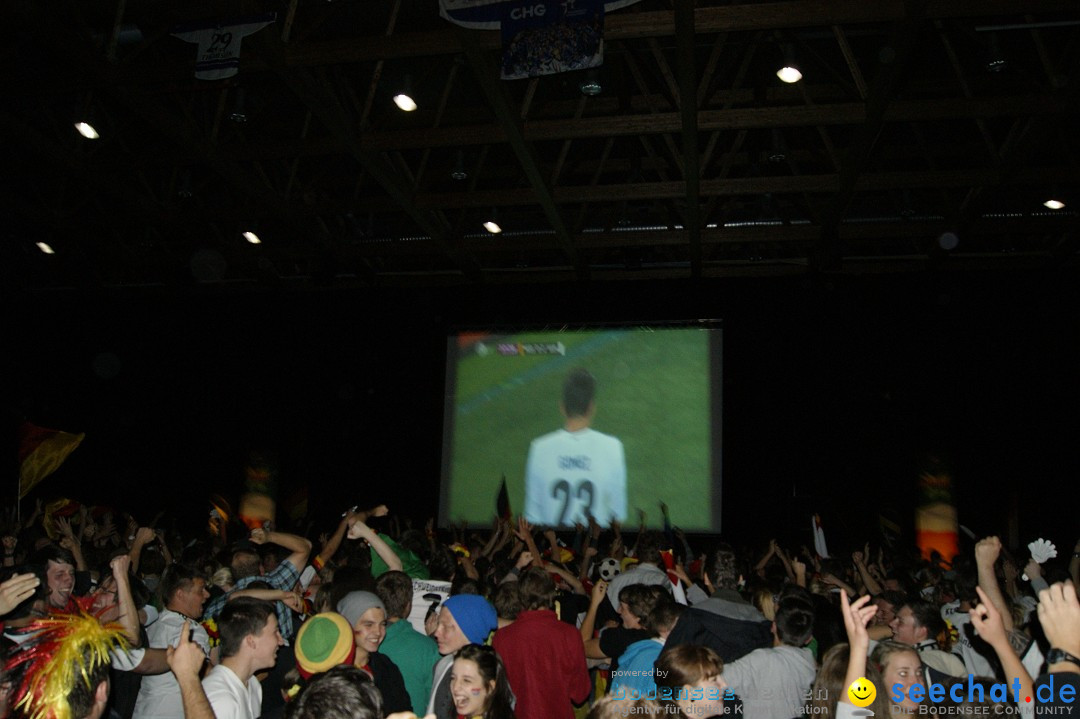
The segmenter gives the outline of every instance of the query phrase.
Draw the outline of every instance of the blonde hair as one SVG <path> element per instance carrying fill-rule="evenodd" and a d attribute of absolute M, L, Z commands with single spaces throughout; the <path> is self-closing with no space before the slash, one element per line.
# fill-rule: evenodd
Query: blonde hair
<path fill-rule="evenodd" d="M 775 620 L 776 610 L 776 605 L 773 593 L 768 588 L 760 588 L 754 592 L 752 599 L 752 604 L 770 621 Z"/>
<path fill-rule="evenodd" d="M 222 567 L 215 571 L 214 571 L 211 577 L 211 584 L 226 590 L 231 589 L 235 582 L 233 576 L 231 569 L 227 567 Z"/>

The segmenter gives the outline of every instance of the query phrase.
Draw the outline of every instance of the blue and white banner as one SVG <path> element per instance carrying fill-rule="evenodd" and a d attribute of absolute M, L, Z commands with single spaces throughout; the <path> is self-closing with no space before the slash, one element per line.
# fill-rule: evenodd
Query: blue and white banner
<path fill-rule="evenodd" d="M 584 69 L 603 65 L 603 46 L 604 4 L 602 0 L 525 0 L 525 2 L 505 3 L 501 25 L 502 45 L 502 79 L 510 80 Z"/>
<path fill-rule="evenodd" d="M 508 7 L 526 7 L 527 3 L 520 0 L 439 0 L 440 15 L 449 22 L 471 29 L 494 30 L 500 29 L 503 18 L 509 13 Z M 603 3 L 604 12 L 611 12 L 635 4 L 641 0 L 610 0 Z"/>

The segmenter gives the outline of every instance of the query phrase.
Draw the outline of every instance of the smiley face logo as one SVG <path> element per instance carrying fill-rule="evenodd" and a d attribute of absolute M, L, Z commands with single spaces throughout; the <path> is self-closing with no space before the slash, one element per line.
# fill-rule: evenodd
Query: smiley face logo
<path fill-rule="evenodd" d="M 876 697 L 876 688 L 874 684 L 863 676 L 851 684 L 848 690 L 848 696 L 852 704 L 858 707 L 866 707 L 872 703 Z"/>

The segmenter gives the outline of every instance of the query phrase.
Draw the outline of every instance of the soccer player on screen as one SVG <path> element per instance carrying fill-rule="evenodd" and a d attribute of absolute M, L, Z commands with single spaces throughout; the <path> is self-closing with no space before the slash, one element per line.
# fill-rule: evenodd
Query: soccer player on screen
<path fill-rule="evenodd" d="M 525 517 L 532 523 L 551 526 L 564 526 L 587 522 L 590 515 L 603 525 L 615 519 L 621 522 L 626 518 L 627 493 L 625 456 L 622 442 L 617 438 L 593 430 L 590 426 L 595 414 L 596 379 L 586 370 L 578 368 L 571 371 L 564 381 L 560 409 L 565 419 L 564 428 L 533 440 L 528 454 L 525 485 Z"/>

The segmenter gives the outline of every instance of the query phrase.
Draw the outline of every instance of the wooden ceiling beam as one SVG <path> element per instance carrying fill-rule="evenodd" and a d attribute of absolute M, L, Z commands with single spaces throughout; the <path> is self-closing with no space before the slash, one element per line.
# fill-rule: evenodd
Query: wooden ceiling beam
<path fill-rule="evenodd" d="M 528 204 L 538 204 L 559 241 L 562 250 L 578 272 L 580 278 L 585 279 L 588 270 L 578 256 L 552 195 L 552 191 L 542 174 L 535 150 L 522 131 L 521 121 L 512 108 L 506 89 L 498 75 L 498 70 L 491 60 L 489 51 L 481 47 L 469 33 L 462 30 L 457 34 L 466 57 L 506 139 L 509 143 L 531 187 L 532 201 Z"/>
<path fill-rule="evenodd" d="M 697 82 L 694 64 L 695 52 L 694 0 L 676 0 L 675 8 L 678 82 L 682 137 L 682 166 L 685 185 L 685 202 L 684 224 L 688 236 L 692 277 L 699 277 L 701 273 L 702 254 L 700 192 L 701 184 L 697 98 Z"/>
<path fill-rule="evenodd" d="M 864 174 L 855 179 L 853 191 L 870 192 L 903 189 L 931 189 L 939 187 L 965 188 L 986 186 L 1039 184 L 1075 181 L 1075 170 L 1069 166 L 1032 168 L 1005 175 L 998 169 L 883 172 Z M 786 176 L 767 176 L 702 180 L 700 191 L 703 197 L 754 195 L 765 194 L 836 193 L 841 186 L 839 173 L 815 175 Z M 629 184 L 561 186 L 553 191 L 554 201 L 559 204 L 571 204 L 583 202 L 615 202 L 623 200 L 677 199 L 685 197 L 685 183 L 680 181 Z M 506 188 L 455 193 L 423 193 L 416 196 L 415 201 L 418 207 L 439 209 L 526 206 L 537 204 L 530 188 Z M 384 205 L 377 198 L 370 201 L 372 210 Z"/>
<path fill-rule="evenodd" d="M 865 121 L 859 124 L 843 154 L 838 175 L 839 186 L 820 214 L 822 237 L 813 260 L 817 268 L 832 271 L 840 268 L 842 258 L 838 239 L 838 228 L 858 187 L 859 180 L 870 158 L 888 118 L 888 110 L 892 105 L 901 81 L 915 51 L 924 9 L 924 0 L 907 0 L 903 18 L 897 21 L 881 56 L 882 64 L 871 84 L 865 103 Z"/>
<path fill-rule="evenodd" d="M 1046 95 L 992 98 L 954 98 L 907 100 L 896 100 L 884 111 L 883 122 L 917 122 L 941 120 L 1062 114 L 1069 108 L 1068 99 Z M 723 110 L 699 110 L 697 121 L 698 128 L 703 131 L 797 127 L 812 125 L 859 125 L 867 120 L 866 104 L 860 103 L 837 103 L 825 105 L 742 108 Z M 557 120 L 535 120 L 524 123 L 521 131 L 526 142 L 681 132 L 682 113 L 658 113 L 654 114 Z M 431 147 L 457 147 L 508 141 L 505 128 L 498 124 L 477 125 L 365 133 L 360 140 L 365 150 L 377 151 Z"/>
<path fill-rule="evenodd" d="M 791 28 L 895 22 L 905 17 L 904 0 L 788 0 L 784 2 L 742 4 L 694 9 L 694 23 L 697 33 L 735 32 Z M 286 49 L 285 62 L 294 67 L 457 54 L 462 50 L 454 32 L 455 27 L 448 23 L 446 29 L 396 34 L 392 37 L 377 36 L 292 44 Z M 1075 11 L 1075 0 L 933 0 L 927 1 L 924 16 L 930 19 L 939 19 L 1038 14 Z M 656 11 L 612 13 L 605 18 L 605 37 L 607 41 L 670 36 L 677 34 L 674 11 Z M 496 50 L 502 47 L 499 32 L 470 30 L 479 49 Z"/>

